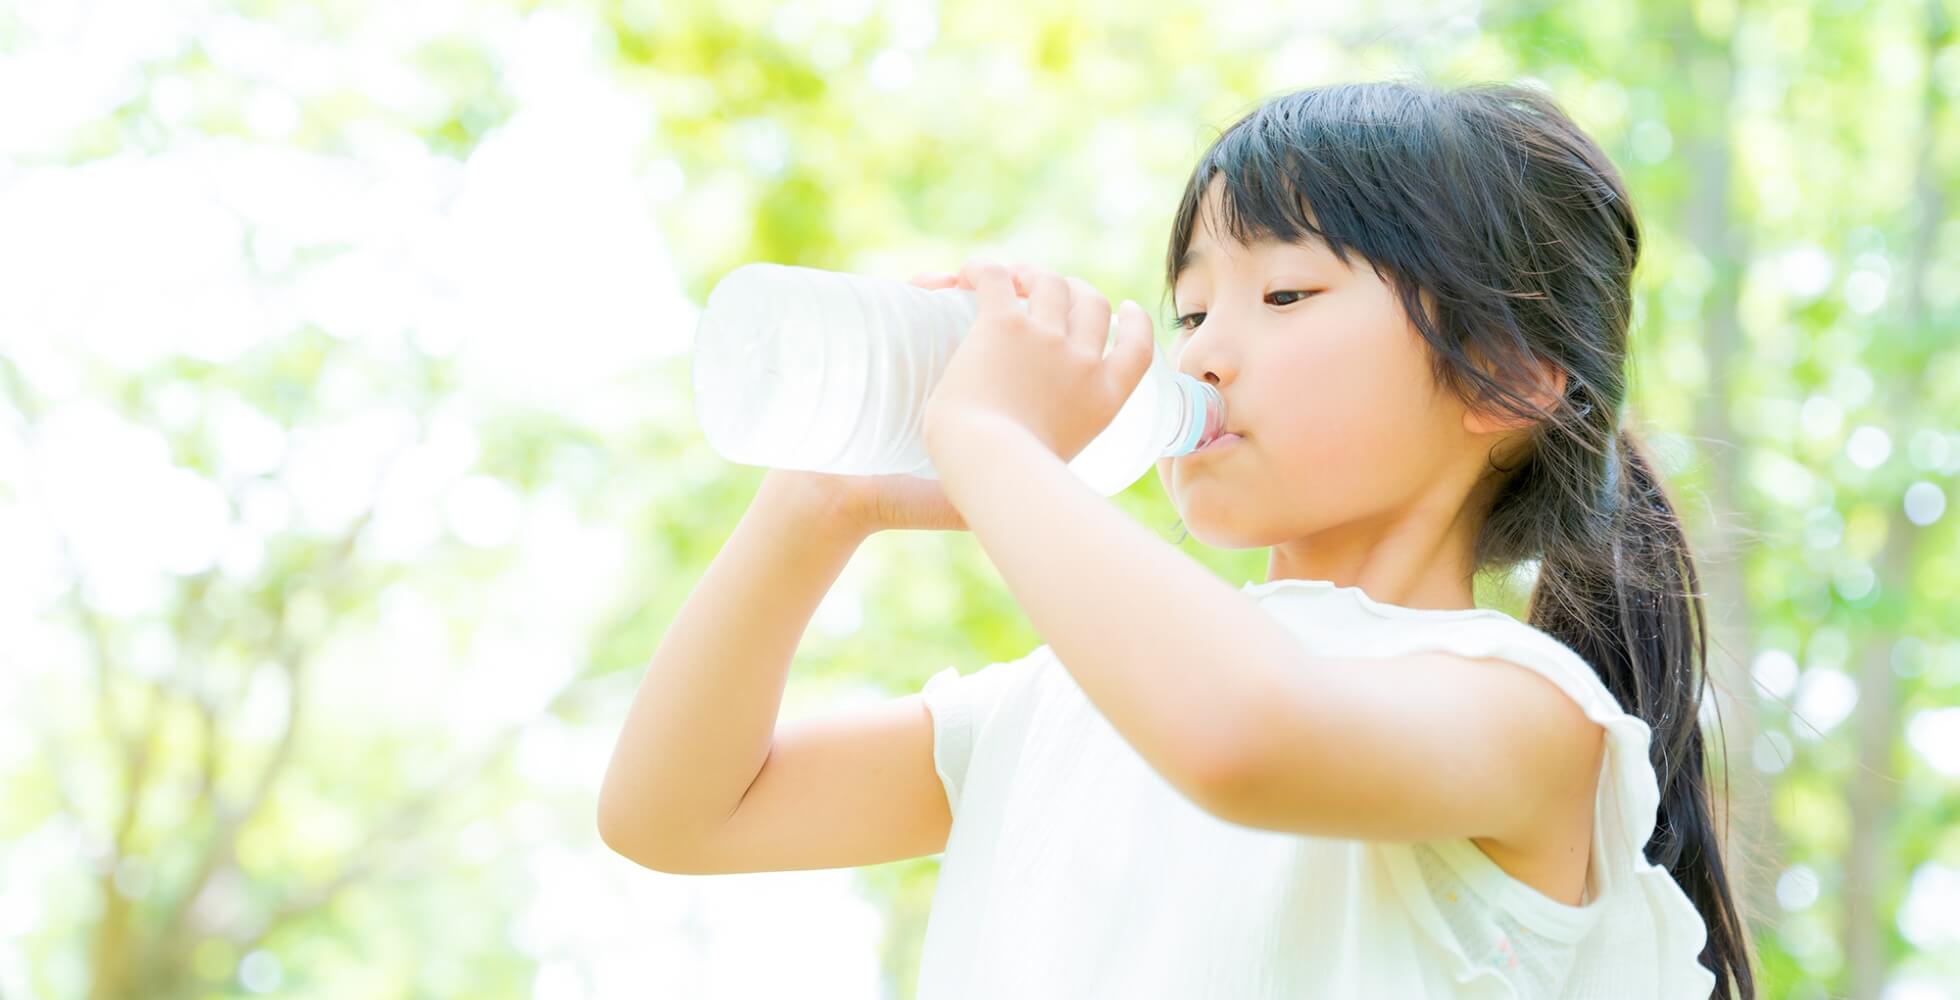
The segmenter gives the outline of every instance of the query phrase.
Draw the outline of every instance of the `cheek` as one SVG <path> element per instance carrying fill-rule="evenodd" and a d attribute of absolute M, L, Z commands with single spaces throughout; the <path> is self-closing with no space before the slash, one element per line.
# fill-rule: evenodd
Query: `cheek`
<path fill-rule="evenodd" d="M 1439 416 L 1426 353 L 1420 338 L 1396 313 L 1391 322 L 1375 310 L 1349 310 L 1347 315 L 1330 315 L 1311 343 L 1302 347 L 1286 362 L 1302 389 L 1288 407 L 1287 437 L 1299 469 L 1310 470 L 1314 480 L 1337 475 L 1347 480 L 1375 481 L 1396 478 L 1398 468 L 1425 462 L 1433 455 Z"/>

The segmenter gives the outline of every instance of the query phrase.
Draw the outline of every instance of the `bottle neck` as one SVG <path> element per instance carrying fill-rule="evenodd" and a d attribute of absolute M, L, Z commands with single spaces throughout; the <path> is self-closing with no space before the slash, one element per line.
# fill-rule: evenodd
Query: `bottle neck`
<path fill-rule="evenodd" d="M 1179 416 L 1175 432 L 1166 444 L 1164 455 L 1168 457 L 1186 454 L 1210 443 L 1224 433 L 1225 416 L 1223 400 L 1217 389 L 1208 383 L 1180 372 L 1174 378 L 1180 404 L 1177 409 Z"/>

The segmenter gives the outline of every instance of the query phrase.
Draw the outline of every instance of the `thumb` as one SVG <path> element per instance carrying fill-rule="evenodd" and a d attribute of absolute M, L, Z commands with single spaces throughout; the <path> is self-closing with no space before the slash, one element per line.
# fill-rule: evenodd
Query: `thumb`
<path fill-rule="evenodd" d="M 1155 341 L 1152 322 L 1147 312 L 1133 300 L 1125 299 L 1118 309 L 1118 322 L 1111 366 L 1118 390 L 1126 397 L 1142 380 L 1149 368 L 1155 351 Z"/>

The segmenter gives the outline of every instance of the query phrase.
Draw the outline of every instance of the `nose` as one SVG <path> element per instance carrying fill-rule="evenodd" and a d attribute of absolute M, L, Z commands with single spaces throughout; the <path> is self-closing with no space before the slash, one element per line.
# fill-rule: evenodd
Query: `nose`
<path fill-rule="evenodd" d="M 1232 370 L 1219 343 L 1221 338 L 1214 332 L 1207 329 L 1211 324 L 1209 319 L 1196 330 L 1184 334 L 1174 347 L 1174 364 L 1177 371 L 1217 386 L 1221 385 L 1232 375 Z"/>

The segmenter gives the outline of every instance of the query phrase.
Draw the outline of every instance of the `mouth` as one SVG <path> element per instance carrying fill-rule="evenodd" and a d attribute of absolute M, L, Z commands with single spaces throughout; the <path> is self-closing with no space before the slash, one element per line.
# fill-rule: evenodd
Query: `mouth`
<path fill-rule="evenodd" d="M 1191 452 L 1192 455 L 1205 454 L 1228 447 L 1237 443 L 1244 439 L 1244 435 L 1228 431 L 1205 445 Z"/>

